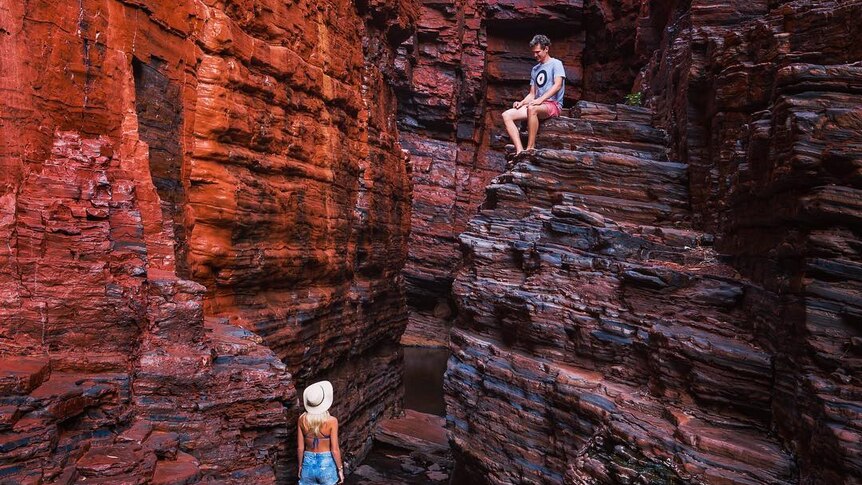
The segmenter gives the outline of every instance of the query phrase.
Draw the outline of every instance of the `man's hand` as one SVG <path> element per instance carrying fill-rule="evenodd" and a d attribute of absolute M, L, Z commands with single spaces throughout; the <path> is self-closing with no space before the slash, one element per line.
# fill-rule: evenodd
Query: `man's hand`
<path fill-rule="evenodd" d="M 298 476 L 301 480 L 302 474 L 302 468 L 301 464 L 300 464 L 298 472 Z"/>
<path fill-rule="evenodd" d="M 345 479 L 344 475 L 343 468 L 339 468 L 341 469 L 338 469 L 339 484 L 344 483 Z"/>
<path fill-rule="evenodd" d="M 513 103 L 513 107 L 514 109 L 518 109 L 523 106 L 523 103 L 521 101 L 517 101 Z"/>

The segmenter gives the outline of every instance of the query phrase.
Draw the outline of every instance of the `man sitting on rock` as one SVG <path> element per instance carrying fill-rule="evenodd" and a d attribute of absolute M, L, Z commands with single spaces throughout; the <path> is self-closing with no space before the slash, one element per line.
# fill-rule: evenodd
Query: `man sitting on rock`
<path fill-rule="evenodd" d="M 516 154 L 520 153 L 524 150 L 516 123 L 524 119 L 528 119 L 528 139 L 527 150 L 533 150 L 540 120 L 558 116 L 561 112 L 564 93 L 565 70 L 561 61 L 549 55 L 550 39 L 544 35 L 535 35 L 531 41 L 530 45 L 534 56 L 539 63 L 532 68 L 531 77 L 530 92 L 523 100 L 514 102 L 512 108 L 504 112 L 502 116 L 508 133 L 514 143 Z"/>

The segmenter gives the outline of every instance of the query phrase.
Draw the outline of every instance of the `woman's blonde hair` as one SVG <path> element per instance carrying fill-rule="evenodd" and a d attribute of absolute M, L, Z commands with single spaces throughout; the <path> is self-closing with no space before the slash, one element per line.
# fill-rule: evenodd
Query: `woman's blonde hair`
<path fill-rule="evenodd" d="M 324 411 L 323 413 L 319 413 L 313 414 L 309 413 L 305 413 L 305 420 L 311 434 L 314 435 L 321 436 L 322 434 L 320 431 L 321 426 L 331 417 L 328 411 Z"/>

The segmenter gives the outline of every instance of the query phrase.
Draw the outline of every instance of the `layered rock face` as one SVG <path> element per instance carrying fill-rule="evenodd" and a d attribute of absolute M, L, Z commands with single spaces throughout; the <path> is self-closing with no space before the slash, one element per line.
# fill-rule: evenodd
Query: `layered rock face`
<path fill-rule="evenodd" d="M 544 124 L 537 154 L 518 157 L 509 171 L 491 181 L 481 211 L 460 238 L 465 261 L 452 287 L 459 307 L 446 386 L 451 435 L 465 482 L 520 483 L 852 483 L 862 480 L 858 303 L 858 220 L 859 65 L 862 53 L 849 39 L 858 38 L 860 2 L 690 2 L 643 2 L 636 25 L 638 60 L 652 47 L 660 47 L 637 81 L 655 111 L 582 102 L 567 117 Z"/>
<path fill-rule="evenodd" d="M 379 348 L 397 341 L 406 324 L 403 287 L 400 280 L 409 229 L 410 187 L 407 161 L 398 143 L 394 117 L 396 100 L 385 80 L 393 77 L 394 49 L 406 36 L 417 12 L 413 3 L 312 2 L 292 7 L 274 1 L 266 8 L 238 7 L 215 19 L 204 38 L 197 115 L 205 119 L 194 132 L 195 146 L 189 166 L 189 263 L 192 278 L 211 289 L 205 310 L 257 333 L 295 375 L 298 388 L 325 377 L 333 381 L 338 398 L 333 413 L 344 417 L 341 427 L 354 433 L 343 446 L 350 462 L 364 455 L 370 447 L 370 426 L 399 403 L 400 373 L 388 370 L 389 364 L 398 364 L 397 353 L 381 367 Z M 354 379 L 342 375 L 341 367 L 353 369 Z"/>
<path fill-rule="evenodd" d="M 393 412 L 399 399 L 399 352 L 387 344 L 397 341 L 407 321 L 399 276 L 406 254 L 410 196 L 408 165 L 399 145 L 394 119 L 395 98 L 385 79 L 393 77 L 394 49 L 408 34 L 418 8 L 410 2 L 180 2 L 89 0 L 78 2 L 0 2 L 1 112 L 0 232 L 5 242 L 0 266 L 0 482 L 189 483 L 201 480 L 241 483 L 286 482 L 294 472 L 293 435 L 297 390 L 313 379 L 330 377 L 335 383 L 348 460 L 366 453 L 375 420 Z"/>
<path fill-rule="evenodd" d="M 859 346 L 860 286 L 858 228 L 859 201 L 860 117 L 862 48 L 854 41 L 862 32 L 858 21 L 862 8 L 861 2 L 752 2 L 734 18 L 719 19 L 714 13 L 694 5 L 690 16 L 679 19 L 680 29 L 667 42 L 692 46 L 687 49 L 669 49 L 652 61 L 644 81 L 665 114 L 661 122 L 682 132 L 672 147 L 689 161 L 693 203 L 705 225 L 715 227 L 719 248 L 742 274 L 758 285 L 763 306 L 773 309 L 752 321 L 751 330 L 774 356 L 775 380 L 771 407 L 779 433 L 797 450 L 803 478 L 833 482 L 862 480 L 862 351 Z M 674 76 L 673 64 L 688 72 L 686 76 Z M 690 60 L 690 64 L 678 61 L 679 55 Z"/>
<path fill-rule="evenodd" d="M 190 481 L 213 476 L 242 483 L 248 476 L 265 483 L 287 476 L 285 456 L 288 427 L 286 409 L 295 397 L 293 382 L 284 364 L 254 334 L 203 316 L 204 286 L 178 278 L 171 265 L 170 222 L 162 219 L 153 183 L 140 177 L 147 174 L 145 147 L 134 139 L 130 113 L 121 145 L 115 148 L 108 137 L 84 138 L 74 132 L 57 132 L 50 157 L 22 180 L 7 220 L 10 242 L 4 263 L 3 352 L 1 359 L 3 426 L 0 431 L 2 477 L 12 483 L 71 482 L 124 483 Z"/>
<path fill-rule="evenodd" d="M 629 62 L 635 55 L 635 28 L 639 6 L 638 2 L 616 1 L 611 2 L 450 0 L 423 2 L 416 33 L 400 50 L 399 120 L 402 146 L 412 154 L 414 201 L 408 260 L 405 271 L 411 320 L 403 342 L 414 345 L 445 345 L 457 308 L 451 297 L 451 284 L 460 256 L 457 239 L 482 201 L 485 185 L 506 167 L 502 149 L 509 140 L 499 137 L 500 114 L 529 91 L 529 72 L 534 63 L 528 44 L 535 33 L 546 33 L 552 40 L 552 55 L 562 60 L 567 70 L 566 104 L 583 96 L 601 100 L 621 100 L 637 75 L 636 63 Z"/>
<path fill-rule="evenodd" d="M 461 237 L 467 260 L 453 287 L 462 309 L 454 336 L 445 392 L 456 451 L 474 480 L 525 483 L 616 483 L 638 480 L 654 483 L 694 482 L 759 483 L 792 482 L 797 475 L 792 456 L 769 431 L 772 378 L 771 355 L 746 333 L 747 283 L 713 251 L 712 238 L 691 228 L 685 165 L 667 160 L 664 132 L 651 127 L 647 110 L 580 103 L 577 118 L 548 121 L 540 138 L 543 148 L 534 157 L 521 157 L 511 171 L 494 179 L 481 212 Z"/>

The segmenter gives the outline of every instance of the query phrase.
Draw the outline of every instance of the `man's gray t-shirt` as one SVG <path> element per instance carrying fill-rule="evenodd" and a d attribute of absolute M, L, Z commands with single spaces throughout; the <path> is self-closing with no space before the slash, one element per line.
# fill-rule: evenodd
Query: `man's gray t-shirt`
<path fill-rule="evenodd" d="M 565 80 L 566 74 L 562 62 L 555 58 L 550 58 L 544 63 L 538 64 L 532 68 L 531 77 L 531 86 L 536 86 L 536 98 L 540 97 L 553 87 L 555 78 L 559 76 L 563 77 L 563 83 L 559 91 L 548 100 L 557 102 L 558 107 L 562 108 L 565 85 Z"/>

